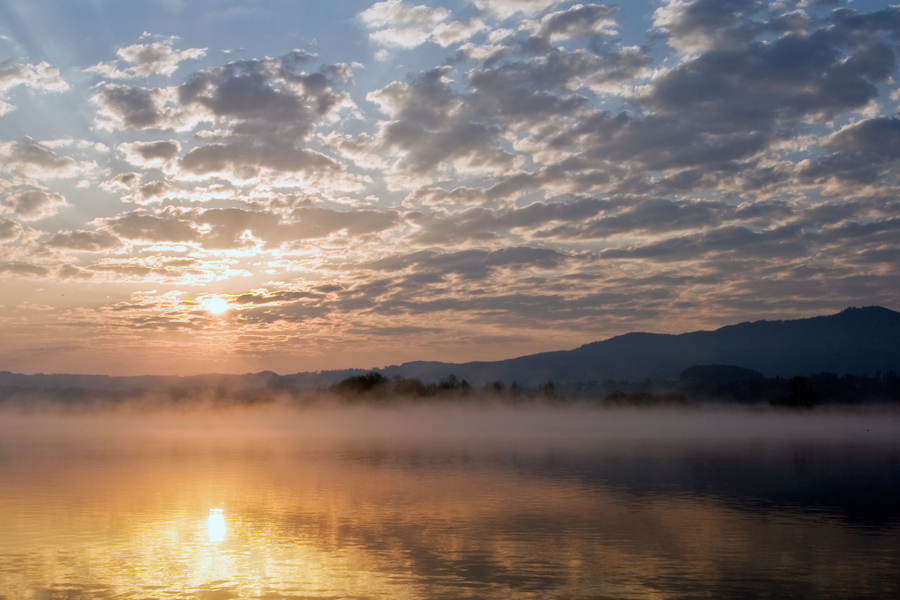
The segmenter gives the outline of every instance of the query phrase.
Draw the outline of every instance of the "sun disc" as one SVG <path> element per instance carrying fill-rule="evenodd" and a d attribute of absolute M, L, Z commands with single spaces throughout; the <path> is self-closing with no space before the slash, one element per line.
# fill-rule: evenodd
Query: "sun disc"
<path fill-rule="evenodd" d="M 215 297 L 210 299 L 205 303 L 205 307 L 207 311 L 213 314 L 221 314 L 228 310 L 229 306 L 226 300 L 219 297 Z"/>

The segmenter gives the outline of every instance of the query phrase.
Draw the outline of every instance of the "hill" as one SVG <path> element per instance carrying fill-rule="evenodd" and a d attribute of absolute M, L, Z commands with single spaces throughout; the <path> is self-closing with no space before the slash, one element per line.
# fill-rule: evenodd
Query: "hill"
<path fill-rule="evenodd" d="M 792 320 L 746 322 L 710 331 L 699 331 L 675 335 L 635 332 L 588 344 L 572 350 L 542 353 L 494 362 L 447 363 L 418 361 L 374 370 L 385 377 L 417 378 L 427 383 L 437 383 L 451 374 L 477 387 L 494 380 L 534 387 L 551 380 L 561 384 L 611 380 L 638 382 L 648 380 L 677 381 L 686 370 L 697 365 L 728 365 L 758 372 L 767 377 L 806 376 L 819 373 L 873 375 L 877 372 L 900 371 L 900 313 L 876 306 L 861 308 L 848 308 L 834 315 Z M 328 386 L 371 370 L 348 369 L 285 375 L 268 372 L 240 375 L 226 375 L 113 377 L 104 375 L 18 374 L 0 371 L 0 398 L 32 391 L 80 398 L 93 389 L 118 396 L 175 390 L 184 397 L 203 390 L 220 394 L 254 395 L 261 390 L 298 390 Z M 731 378 L 733 371 L 724 371 Z"/>
<path fill-rule="evenodd" d="M 531 385 L 550 380 L 562 383 L 609 380 L 677 380 L 688 367 L 707 364 L 733 365 L 757 371 L 768 377 L 787 377 L 826 372 L 842 374 L 873 374 L 878 371 L 900 370 L 900 313 L 884 307 L 848 308 L 834 315 L 792 320 L 746 322 L 714 330 L 677 334 L 631 333 L 588 344 L 572 350 L 542 353 L 501 361 L 454 364 L 431 362 L 412 362 L 380 370 L 384 376 L 418 377 L 424 381 L 436 381 L 450 373 L 475 385 L 495 380 Z"/>

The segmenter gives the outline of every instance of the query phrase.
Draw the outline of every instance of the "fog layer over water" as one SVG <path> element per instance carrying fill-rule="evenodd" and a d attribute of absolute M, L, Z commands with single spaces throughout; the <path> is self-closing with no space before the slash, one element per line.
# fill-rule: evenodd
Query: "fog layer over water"
<path fill-rule="evenodd" d="M 900 593 L 900 412 L 880 408 L 836 412 L 696 409 L 631 409 L 422 407 L 313 409 L 270 407 L 216 411 L 68 414 L 2 414 L 0 427 L 0 599 L 136 599 L 463 598 L 619 598 L 748 597 L 885 598 Z"/>
<path fill-rule="evenodd" d="M 383 439 L 398 442 L 486 442 L 519 440 L 594 444 L 606 442 L 683 440 L 688 441 L 735 441 L 755 439 L 893 440 L 900 434 L 900 408 L 877 406 L 824 410 L 793 411 L 762 408 L 706 407 L 676 408 L 605 408 L 533 405 L 519 407 L 455 405 L 426 406 L 415 404 L 384 407 L 356 406 L 295 408 L 279 404 L 256 407 L 165 409 L 154 410 L 53 413 L 0 412 L 0 430 L 4 435 L 41 434 L 49 437 L 86 435 L 163 436 L 172 435 L 223 436 L 241 439 L 286 437 L 295 440 L 340 441 L 346 439 Z"/>

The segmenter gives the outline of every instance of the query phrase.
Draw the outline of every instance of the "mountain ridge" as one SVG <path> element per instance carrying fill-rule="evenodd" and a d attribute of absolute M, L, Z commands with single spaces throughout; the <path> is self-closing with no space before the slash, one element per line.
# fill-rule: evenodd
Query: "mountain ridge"
<path fill-rule="evenodd" d="M 760 371 L 767 376 L 789 376 L 828 372 L 844 374 L 861 374 L 900 369 L 900 313 L 880 306 L 850 307 L 835 314 L 790 320 L 759 320 L 727 325 L 717 329 L 673 334 L 634 332 L 582 345 L 572 350 L 552 351 L 492 362 L 481 361 L 464 363 L 427 363 L 420 361 L 379 369 L 386 376 L 418 377 L 427 380 L 436 378 L 435 364 L 445 373 L 450 368 L 456 376 L 478 384 L 494 379 L 532 385 L 545 381 L 570 382 L 597 380 L 676 380 L 685 369 L 697 364 L 730 364 Z"/>
<path fill-rule="evenodd" d="M 348 377 L 374 371 L 388 377 L 417 378 L 434 383 L 452 374 L 477 386 L 494 381 L 531 386 L 550 381 L 565 383 L 613 380 L 622 381 L 677 380 L 683 371 L 695 365 L 731 365 L 758 371 L 769 377 L 805 376 L 817 373 L 864 374 L 900 369 L 900 313 L 880 306 L 850 307 L 835 314 L 788 320 L 766 320 L 748 321 L 708 330 L 671 334 L 632 332 L 585 344 L 571 350 L 551 351 L 496 361 L 475 361 L 463 363 L 446 363 L 438 361 L 415 361 L 374 369 L 347 369 L 279 375 L 270 371 L 237 375 L 209 374 L 182 377 L 145 375 L 126 377 L 103 375 L 38 374 L 28 375 L 0 371 L 0 386 L 10 388 L 59 390 L 69 388 L 98 389 L 116 391 L 180 388 L 258 389 L 291 387 L 308 388 L 327 386 Z"/>

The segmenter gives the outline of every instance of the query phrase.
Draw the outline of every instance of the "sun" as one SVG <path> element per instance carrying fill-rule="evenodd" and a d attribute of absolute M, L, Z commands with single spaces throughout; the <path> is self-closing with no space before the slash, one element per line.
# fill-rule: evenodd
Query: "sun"
<path fill-rule="evenodd" d="M 210 313 L 217 315 L 221 315 L 229 309 L 229 305 L 227 301 L 220 297 L 214 297 L 207 299 L 204 303 L 204 309 Z"/>

